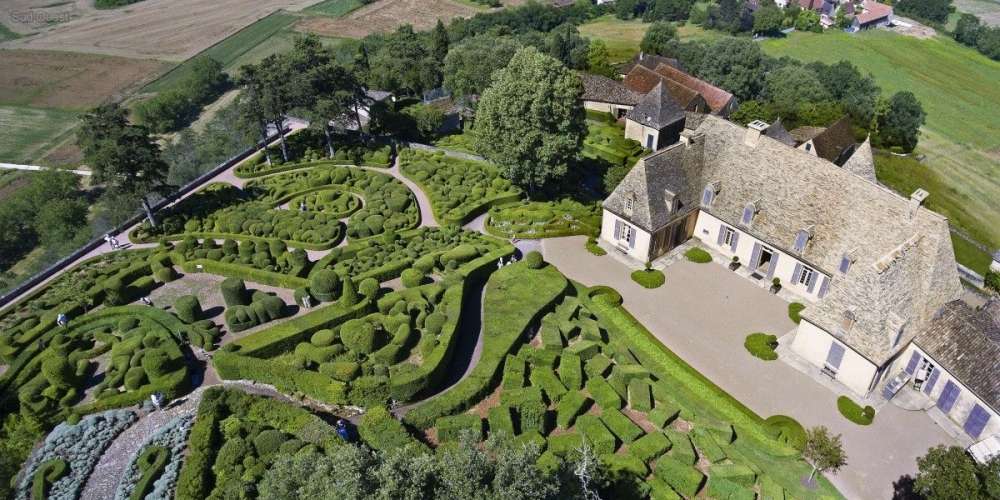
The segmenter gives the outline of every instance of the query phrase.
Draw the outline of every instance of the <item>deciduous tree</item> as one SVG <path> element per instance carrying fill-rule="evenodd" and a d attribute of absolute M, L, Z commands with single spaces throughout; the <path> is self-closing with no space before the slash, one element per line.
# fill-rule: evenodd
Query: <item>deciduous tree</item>
<path fill-rule="evenodd" d="M 651 24 L 647 30 L 640 44 L 640 50 L 648 54 L 664 55 L 668 47 L 673 41 L 677 40 L 677 33 L 676 28 L 672 23 L 660 21 L 658 21 Z"/>
<path fill-rule="evenodd" d="M 476 146 L 487 158 L 503 167 L 508 178 L 532 191 L 548 181 L 558 179 L 565 174 L 568 162 L 579 153 L 585 131 L 585 117 L 579 98 L 582 93 L 582 86 L 579 77 L 554 59 L 539 52 L 533 46 L 519 49 L 506 68 L 497 72 L 491 86 L 484 91 L 478 108 Z"/>
<path fill-rule="evenodd" d="M 891 147 L 895 146 L 901 148 L 905 151 L 912 151 L 917 145 L 920 127 L 924 124 L 926 116 L 921 104 L 910 91 L 902 91 L 894 94 L 888 101 L 888 108 L 885 113 L 878 117 L 878 124 L 879 140 L 882 145 Z"/>
<path fill-rule="evenodd" d="M 826 427 L 820 426 L 806 430 L 806 447 L 802 450 L 803 457 L 814 467 L 808 479 L 812 482 L 816 472 L 831 471 L 835 472 L 847 464 L 847 458 L 843 448 L 840 435 L 831 435 Z"/>
<path fill-rule="evenodd" d="M 515 52 L 520 48 L 520 44 L 509 36 L 497 36 L 486 34 L 466 39 L 452 48 L 445 57 L 443 70 L 444 82 L 444 87 L 456 97 L 464 97 L 478 95 L 489 86 L 492 75 L 498 70 L 506 66 Z"/>

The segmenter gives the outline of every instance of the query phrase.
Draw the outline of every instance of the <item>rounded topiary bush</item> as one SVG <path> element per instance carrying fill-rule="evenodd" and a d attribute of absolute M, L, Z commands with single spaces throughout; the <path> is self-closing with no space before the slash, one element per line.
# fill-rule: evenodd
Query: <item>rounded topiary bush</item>
<path fill-rule="evenodd" d="M 171 372 L 173 368 L 171 361 L 167 354 L 161 349 L 149 349 L 144 352 L 141 363 L 143 369 L 150 380 L 155 380 Z"/>
<path fill-rule="evenodd" d="M 134 317 L 127 317 L 120 319 L 117 325 L 117 328 L 120 333 L 125 333 L 133 329 L 139 325 L 139 320 Z"/>
<path fill-rule="evenodd" d="M 324 329 L 316 332 L 311 336 L 310 341 L 315 347 L 326 347 L 332 345 L 337 339 L 336 333 L 332 330 L 328 329 Z"/>
<path fill-rule="evenodd" d="M 777 359 L 778 355 L 775 351 L 778 345 L 778 341 L 776 336 L 763 333 L 752 333 L 745 338 L 744 346 L 753 356 L 766 361 L 771 361 Z"/>
<path fill-rule="evenodd" d="M 337 297 L 337 293 L 341 286 L 341 277 L 331 270 L 323 269 L 315 273 L 311 276 L 309 289 L 312 295 L 318 300 L 324 302 L 333 302 Z"/>
<path fill-rule="evenodd" d="M 544 264 L 544 260 L 542 254 L 537 251 L 532 251 L 527 254 L 524 258 L 525 265 L 531 269 L 537 269 L 541 268 Z"/>
<path fill-rule="evenodd" d="M 117 278 L 109 278 L 104 283 L 104 288 L 105 296 L 104 301 L 107 306 L 118 306 L 123 305 L 128 302 L 126 288 L 122 281 Z"/>
<path fill-rule="evenodd" d="M 124 385 L 127 390 L 135 390 L 144 385 L 147 380 L 145 370 L 140 366 L 129 368 L 124 377 Z"/>
<path fill-rule="evenodd" d="M 790 319 L 796 324 L 800 323 L 801 319 L 801 313 L 806 307 L 803 303 L 794 302 L 789 304 L 788 309 L 788 314 Z"/>
<path fill-rule="evenodd" d="M 616 290 L 607 286 L 596 286 L 589 289 L 588 296 L 593 300 L 602 302 L 611 306 L 618 306 L 623 303 L 623 299 L 620 293 Z"/>
<path fill-rule="evenodd" d="M 636 270 L 631 275 L 632 280 L 639 284 L 641 286 L 648 289 L 653 289 L 662 286 L 665 282 L 665 276 L 661 271 L 654 269 L 646 269 L 644 270 Z"/>
<path fill-rule="evenodd" d="M 806 442 L 806 432 L 803 426 L 799 422 L 792 418 L 784 415 L 775 415 L 765 419 L 765 427 L 770 430 L 773 436 L 779 441 L 795 449 L 800 451 L 804 449 Z"/>
<path fill-rule="evenodd" d="M 226 278 L 221 284 L 221 290 L 226 307 L 241 306 L 249 305 L 249 296 L 244 281 L 238 278 Z"/>
<path fill-rule="evenodd" d="M 837 401 L 838 409 L 843 416 L 849 420 L 859 425 L 871 425 L 875 416 L 875 409 L 871 406 L 866 406 L 863 408 L 847 396 L 840 396 Z"/>
<path fill-rule="evenodd" d="M 712 261 L 712 256 L 708 252 L 703 249 L 696 247 L 694 247 L 686 251 L 684 255 L 688 260 L 695 263 L 708 263 Z"/>
<path fill-rule="evenodd" d="M 75 368 L 65 357 L 59 356 L 50 356 L 43 361 L 41 367 L 42 374 L 51 385 L 62 388 L 67 388 L 75 385 Z"/>
<path fill-rule="evenodd" d="M 319 366 L 319 372 L 329 377 L 342 382 L 349 382 L 358 376 L 360 372 L 360 365 L 352 361 L 337 361 L 330 363 L 324 363 Z"/>
<path fill-rule="evenodd" d="M 424 322 L 424 331 L 432 335 L 438 335 L 442 329 L 448 318 L 442 312 L 433 312 L 427 316 Z"/>
<path fill-rule="evenodd" d="M 388 343 L 388 335 L 384 330 L 373 323 L 364 319 L 356 319 L 345 322 L 341 328 L 341 338 L 344 345 L 352 351 L 364 354 L 369 354 L 382 347 Z"/>
<path fill-rule="evenodd" d="M 183 321 L 190 324 L 199 320 L 203 313 L 200 303 L 197 297 L 193 295 L 184 295 L 175 300 L 174 305 L 175 314 Z"/>
<path fill-rule="evenodd" d="M 374 299 L 377 295 L 381 287 L 378 281 L 374 278 L 366 278 L 362 280 L 358 287 L 359 292 L 364 296 L 368 298 Z"/>
<path fill-rule="evenodd" d="M 163 267 L 154 271 L 154 276 L 156 280 L 162 283 L 170 282 L 175 280 L 179 277 L 177 273 L 173 267 Z"/>
<path fill-rule="evenodd" d="M 274 429 L 267 429 L 262 431 L 253 438 L 253 444 L 258 456 L 263 457 L 276 453 L 280 447 L 287 439 L 286 435 L 281 431 Z"/>
<path fill-rule="evenodd" d="M 437 263 L 437 257 L 432 254 L 428 254 L 420 257 L 414 262 L 413 267 L 426 274 L 430 273 L 433 270 Z"/>
<path fill-rule="evenodd" d="M 401 275 L 401 281 L 404 287 L 408 288 L 412 288 L 420 286 L 425 278 L 424 273 L 416 269 L 411 268 L 403 271 Z"/>

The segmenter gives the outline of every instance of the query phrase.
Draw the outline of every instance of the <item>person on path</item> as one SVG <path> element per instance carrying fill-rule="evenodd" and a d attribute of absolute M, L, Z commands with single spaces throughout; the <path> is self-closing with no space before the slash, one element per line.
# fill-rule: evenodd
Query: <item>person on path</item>
<path fill-rule="evenodd" d="M 350 430 L 343 419 L 338 419 L 336 425 L 336 431 L 339 437 L 345 441 L 349 443 L 353 441 Z"/>
<path fill-rule="evenodd" d="M 306 203 L 304 200 L 301 200 L 299 205 L 299 209 L 301 212 L 305 212 L 307 210 Z"/>
<path fill-rule="evenodd" d="M 110 242 L 112 249 L 116 250 L 120 249 L 121 246 L 118 240 L 113 236 L 110 237 Z"/>
<path fill-rule="evenodd" d="M 68 316 L 64 313 L 59 313 L 57 316 L 57 324 L 62 327 L 68 326 L 67 325 L 69 320 Z"/>

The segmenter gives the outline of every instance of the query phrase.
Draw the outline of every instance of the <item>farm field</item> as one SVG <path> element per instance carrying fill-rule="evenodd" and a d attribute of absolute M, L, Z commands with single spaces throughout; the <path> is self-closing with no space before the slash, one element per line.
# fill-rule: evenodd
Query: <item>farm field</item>
<path fill-rule="evenodd" d="M 220 0 L 209 2 L 198 0 L 144 0 L 125 9 L 98 11 L 79 19 L 59 25 L 37 36 L 9 42 L 10 47 L 63 50 L 143 58 L 153 58 L 179 62 L 185 60 L 258 20 L 280 9 L 299 10 L 315 2 L 315 0 L 267 0 L 252 2 L 241 0 Z"/>
<path fill-rule="evenodd" d="M 969 13 L 977 16 L 985 23 L 995 26 L 1000 25 L 1000 1 L 994 0 L 955 0 L 953 3 L 958 13 Z"/>
<path fill-rule="evenodd" d="M 833 62 L 844 58 L 873 75 L 886 94 L 908 89 L 917 96 L 927 113 L 927 120 L 916 153 L 927 155 L 922 173 L 924 185 L 931 193 L 928 203 L 949 217 L 953 223 L 992 248 L 1000 248 L 1000 206 L 995 202 L 1000 196 L 1000 178 L 996 169 L 1000 158 L 1000 117 L 994 111 L 1000 100 L 1000 64 L 947 38 L 917 39 L 880 31 L 872 31 L 856 35 L 841 33 L 795 33 L 788 38 L 762 42 L 763 49 L 772 56 L 789 56 L 803 60 Z M 883 167 L 879 178 L 906 196 L 912 191 L 903 176 L 887 175 Z"/>
<path fill-rule="evenodd" d="M 333 17 L 340 17 L 347 14 L 356 9 L 364 5 L 360 0 L 324 0 L 303 10 L 303 13 L 310 14 L 315 14 Z"/>
<path fill-rule="evenodd" d="M 55 147 L 76 124 L 76 113 L 72 111 L 0 105 L 0 130 L 4 130 L 0 137 L 0 162 L 17 163 L 31 163 L 49 149 Z"/>
<path fill-rule="evenodd" d="M 580 25 L 579 30 L 582 35 L 594 39 L 604 41 L 609 50 L 612 62 L 627 62 L 639 52 L 639 45 L 650 24 L 636 20 L 622 21 L 613 15 L 609 14 Z M 678 27 L 678 36 L 683 40 L 720 38 L 721 34 L 704 30 L 697 26 L 688 24 Z"/>
<path fill-rule="evenodd" d="M 432 28 L 439 19 L 446 23 L 455 17 L 469 17 L 483 10 L 469 5 L 450 0 L 380 0 L 353 11 L 345 17 L 334 19 L 323 17 L 308 17 L 301 20 L 296 26 L 296 31 L 309 32 L 328 37 L 362 38 L 369 34 L 393 31 L 399 26 L 407 23 L 412 24 L 415 30 L 424 30 Z"/>
<path fill-rule="evenodd" d="M 35 33 L 82 17 L 92 12 L 96 12 L 90 2 L 39 0 L 5 0 L 3 4 L 5 14 L 9 12 L 16 15 L 4 15 L 2 24 L 15 33 L 24 34 Z M 1 36 L 0 41 L 4 41 Z"/>
<path fill-rule="evenodd" d="M 100 104 L 113 95 L 126 93 L 148 81 L 166 69 L 166 65 L 160 61 L 52 51 L 24 50 L 0 50 L 0 104 L 38 107 L 82 110 Z"/>
<path fill-rule="evenodd" d="M 14 39 L 19 38 L 20 35 L 10 30 L 6 25 L 0 24 L 0 42 Z"/>

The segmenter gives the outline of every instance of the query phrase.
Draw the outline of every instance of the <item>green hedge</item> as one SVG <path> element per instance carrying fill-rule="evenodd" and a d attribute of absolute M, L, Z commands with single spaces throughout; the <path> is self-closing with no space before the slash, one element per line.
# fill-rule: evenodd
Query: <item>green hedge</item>
<path fill-rule="evenodd" d="M 690 261 L 696 263 L 708 263 L 713 261 L 712 256 L 708 252 L 703 249 L 697 247 L 693 247 L 684 253 L 684 256 Z"/>
<path fill-rule="evenodd" d="M 633 379 L 628 385 L 629 407 L 634 410 L 645 412 L 650 412 L 653 408 L 650 384 L 643 379 Z"/>
<path fill-rule="evenodd" d="M 606 426 L 599 417 L 591 415 L 583 415 L 577 418 L 576 426 L 577 430 L 581 433 L 592 447 L 595 454 L 599 455 L 610 454 L 614 453 L 617 447 L 617 441 L 615 436 Z"/>
<path fill-rule="evenodd" d="M 564 428 L 568 428 L 572 426 L 578 416 L 583 414 L 590 405 L 591 400 L 577 391 L 571 391 L 564 396 L 559 402 L 557 407 L 556 422 L 559 427 Z"/>
<path fill-rule="evenodd" d="M 60 479 L 69 473 L 69 465 L 64 459 L 52 459 L 40 465 L 36 471 L 32 481 L 32 499 L 44 499 L 48 498 L 48 491 L 52 484 Z"/>
<path fill-rule="evenodd" d="M 752 333 L 745 338 L 744 346 L 750 354 L 757 358 L 767 361 L 777 360 L 778 356 L 775 350 L 779 344 L 776 336 L 763 333 Z"/>
<path fill-rule="evenodd" d="M 772 431 L 775 438 L 779 441 L 795 449 L 800 450 L 804 449 L 806 442 L 806 433 L 804 428 L 799 422 L 792 418 L 784 415 L 774 415 L 765 420 L 766 426 Z"/>
<path fill-rule="evenodd" d="M 289 289 L 294 289 L 308 286 L 308 279 L 253 268 L 235 263 L 226 263 L 205 259 L 196 259 L 184 262 L 181 266 L 184 271 L 189 273 L 196 272 L 201 272 L 245 280 L 266 285 Z"/>
<path fill-rule="evenodd" d="M 690 438 L 700 452 L 701 455 L 713 463 L 718 463 L 728 458 L 725 452 L 712 436 L 703 427 L 697 427 L 690 433 Z"/>
<path fill-rule="evenodd" d="M 580 357 L 574 354 L 569 353 L 565 353 L 560 356 L 559 368 L 558 371 L 560 379 L 565 387 L 571 391 L 577 391 L 581 389 L 583 385 L 583 371 Z"/>
<path fill-rule="evenodd" d="M 569 432 L 564 434 L 554 435 L 550 435 L 547 439 L 547 450 L 558 456 L 565 457 L 572 454 L 577 450 L 581 448 L 585 440 L 579 432 Z"/>
<path fill-rule="evenodd" d="M 426 449 L 425 445 L 411 436 L 402 425 L 386 408 L 379 406 L 367 408 L 358 425 L 358 431 L 361 438 L 364 442 L 374 449 L 384 451 L 388 451 L 415 445 L 421 449 Z"/>
<path fill-rule="evenodd" d="M 875 411 L 873 407 L 869 406 L 861 407 L 847 396 L 840 396 L 837 400 L 837 406 L 840 413 L 849 420 L 857 424 L 866 426 L 871 424 L 875 416 Z"/>
<path fill-rule="evenodd" d="M 669 455 L 665 455 L 657 460 L 655 466 L 655 476 L 671 486 L 676 492 L 685 497 L 690 498 L 695 496 L 701 488 L 705 481 L 705 476 L 701 472 L 690 465 L 681 462 Z"/>
<path fill-rule="evenodd" d="M 166 467 L 171 455 L 170 450 L 162 446 L 150 446 L 138 457 L 137 462 L 141 475 L 132 492 L 130 500 L 143 500 L 153 488 L 155 481 L 159 479 Z"/>
<path fill-rule="evenodd" d="M 648 289 L 654 289 L 662 286 L 665 282 L 665 277 L 662 271 L 654 269 L 649 269 L 645 270 L 637 270 L 631 273 L 631 279 L 641 286 Z"/>
<path fill-rule="evenodd" d="M 552 370 L 548 367 L 536 366 L 531 369 L 529 379 L 532 384 L 541 387 L 552 402 L 558 402 L 563 395 L 567 392 L 566 388 Z"/>
<path fill-rule="evenodd" d="M 731 500 L 755 500 L 757 497 L 755 491 L 751 488 L 742 486 L 724 478 L 715 476 L 713 470 L 708 482 L 707 493 L 710 497 L 715 498 Z"/>
<path fill-rule="evenodd" d="M 477 441 L 482 439 L 483 433 L 483 424 L 482 420 L 478 415 L 470 414 L 461 414 L 452 416 L 440 417 L 435 421 L 435 425 L 439 442 L 452 441 L 458 441 L 463 431 L 471 431 L 474 437 Z"/>
<path fill-rule="evenodd" d="M 672 445 L 669 439 L 663 433 L 653 432 L 641 437 L 629 445 L 629 453 L 635 456 L 644 462 L 648 462 L 660 456 L 669 451 Z"/>
<path fill-rule="evenodd" d="M 664 429 L 664 432 L 671 442 L 671 447 L 670 454 L 674 459 L 686 464 L 693 465 L 698 461 L 698 455 L 688 435 L 671 429 Z"/>
<path fill-rule="evenodd" d="M 602 408 L 601 419 L 610 430 L 623 442 L 627 444 L 632 442 L 640 437 L 644 434 L 643 430 L 630 419 L 622 413 L 616 409 L 610 408 Z"/>
<path fill-rule="evenodd" d="M 715 464 L 710 467 L 709 474 L 713 479 L 717 478 L 727 480 L 739 485 L 749 487 L 753 487 L 756 482 L 757 477 L 755 472 L 745 465 L 731 464 Z"/>
<path fill-rule="evenodd" d="M 805 304 L 800 303 L 796 302 L 791 302 L 788 307 L 788 315 L 791 320 L 796 324 L 800 323 L 801 319 L 801 312 L 806 308 Z"/>
<path fill-rule="evenodd" d="M 512 417 L 511 408 L 505 405 L 501 405 L 490 409 L 487 418 L 489 427 L 489 431 L 491 436 L 498 433 L 504 433 L 508 436 L 515 435 L 514 423 Z"/>
<path fill-rule="evenodd" d="M 617 410 L 622 408 L 622 399 L 610 384 L 604 378 L 595 377 L 589 379 L 586 384 L 586 388 L 597 403 L 603 409 L 613 409 Z"/>

